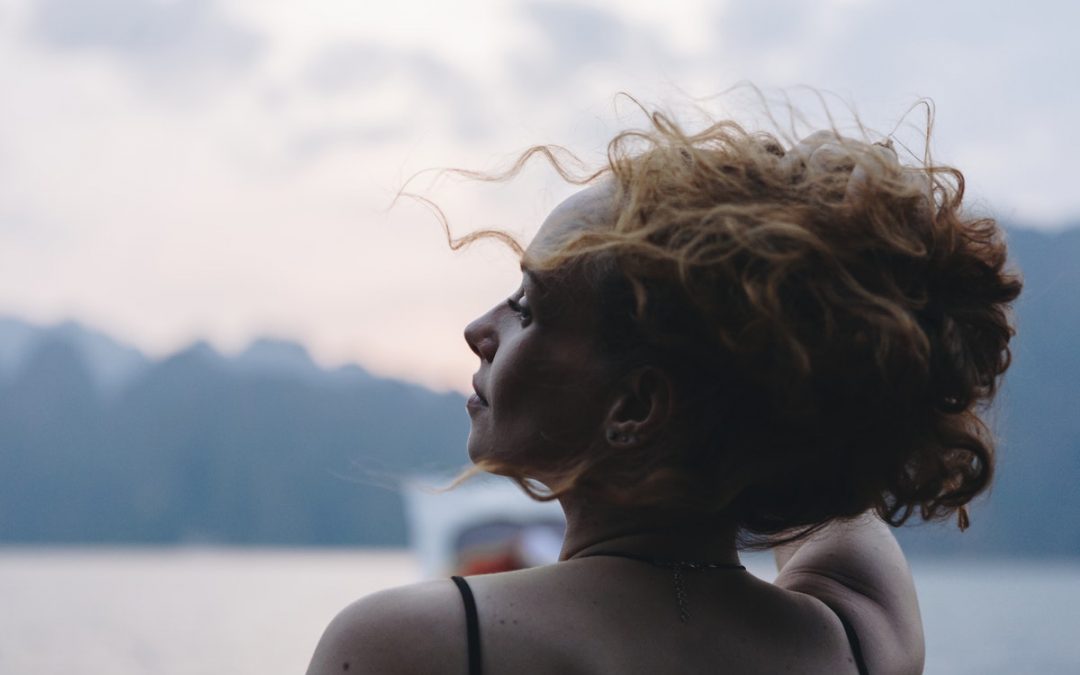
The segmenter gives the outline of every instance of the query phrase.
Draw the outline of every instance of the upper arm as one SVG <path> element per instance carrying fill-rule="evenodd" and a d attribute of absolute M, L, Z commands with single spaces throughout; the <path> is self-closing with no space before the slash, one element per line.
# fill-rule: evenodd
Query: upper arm
<path fill-rule="evenodd" d="M 924 646 L 921 620 L 914 584 L 906 561 L 900 548 L 888 527 L 875 517 L 865 515 L 851 522 L 832 524 L 790 553 L 774 582 L 782 588 L 814 597 L 850 623 L 859 639 L 870 671 L 874 673 L 921 673 L 924 659 Z"/>
<path fill-rule="evenodd" d="M 316 648 L 307 671 L 308 675 L 411 675 L 436 672 L 455 672 L 449 665 L 459 660 L 464 664 L 465 627 L 459 597 L 449 582 L 438 581 L 383 591 L 354 602 L 343 610 L 330 622 Z"/>

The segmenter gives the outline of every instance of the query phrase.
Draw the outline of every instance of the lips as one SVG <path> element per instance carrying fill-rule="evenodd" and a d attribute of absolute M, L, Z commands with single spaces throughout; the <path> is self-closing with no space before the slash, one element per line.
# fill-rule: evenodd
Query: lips
<path fill-rule="evenodd" d="M 488 402 L 477 383 L 477 379 L 474 375 L 473 382 L 474 395 L 470 397 L 469 402 L 470 407 L 488 407 Z"/>

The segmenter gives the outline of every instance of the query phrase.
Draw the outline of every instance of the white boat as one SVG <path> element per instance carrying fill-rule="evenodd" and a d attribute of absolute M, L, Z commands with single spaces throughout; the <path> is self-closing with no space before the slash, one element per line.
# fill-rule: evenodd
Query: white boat
<path fill-rule="evenodd" d="M 410 528 L 410 540 L 425 578 L 438 578 L 456 574 L 477 574 L 511 570 L 552 563 L 557 560 L 565 527 L 565 521 L 560 507 L 555 502 L 539 502 L 528 497 L 510 480 L 489 476 L 478 477 L 450 490 L 440 489 L 448 483 L 445 477 L 417 476 L 404 485 L 406 512 Z"/>

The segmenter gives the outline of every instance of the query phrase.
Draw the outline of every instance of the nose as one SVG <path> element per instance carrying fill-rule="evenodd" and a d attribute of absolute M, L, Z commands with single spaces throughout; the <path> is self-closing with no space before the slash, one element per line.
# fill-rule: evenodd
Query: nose
<path fill-rule="evenodd" d="M 484 361 L 491 362 L 497 350 L 498 342 L 495 329 L 489 312 L 473 321 L 466 326 L 464 333 L 465 339 L 471 350 Z"/>

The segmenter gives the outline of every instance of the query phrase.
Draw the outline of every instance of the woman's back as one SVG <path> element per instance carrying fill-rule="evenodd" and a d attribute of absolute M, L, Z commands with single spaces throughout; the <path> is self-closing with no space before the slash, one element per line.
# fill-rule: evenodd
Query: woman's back
<path fill-rule="evenodd" d="M 467 578 L 467 586 L 476 603 L 478 650 L 470 654 L 466 601 L 451 580 L 440 580 L 382 592 L 354 604 L 335 618 L 318 649 L 309 673 L 413 673 L 549 675 L 626 675 L 666 673 L 779 673 L 861 675 L 859 662 L 872 675 L 919 673 L 922 668 L 922 637 L 912 581 L 897 545 L 883 523 L 869 517 L 831 530 L 779 558 L 785 565 L 775 585 L 736 569 L 681 570 L 682 604 L 672 569 L 621 557 L 591 556 L 533 569 Z M 814 569 L 823 554 L 836 563 L 825 576 Z M 848 554 L 866 547 L 877 550 L 876 558 Z M 470 658 L 479 653 L 479 671 L 470 671 Z M 859 563 L 871 565 L 860 574 Z"/>
<path fill-rule="evenodd" d="M 632 561 L 610 558 L 575 561 L 527 572 L 478 577 L 469 580 L 477 602 L 485 674 L 519 673 L 523 675 L 565 673 L 574 675 L 737 672 L 754 673 L 858 674 L 843 629 L 835 614 L 808 596 L 786 591 L 742 571 L 706 570 L 683 572 L 689 620 L 681 622 L 670 570 Z"/>

